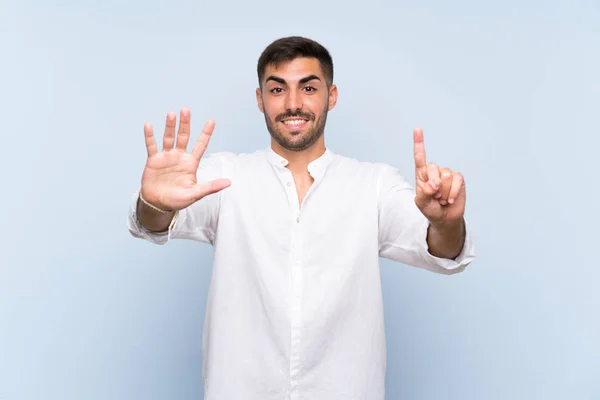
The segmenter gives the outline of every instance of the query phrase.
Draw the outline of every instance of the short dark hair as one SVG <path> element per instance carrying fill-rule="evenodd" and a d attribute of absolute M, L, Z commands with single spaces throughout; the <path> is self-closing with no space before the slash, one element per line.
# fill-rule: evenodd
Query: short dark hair
<path fill-rule="evenodd" d="M 267 66 L 272 65 L 277 68 L 285 63 L 301 57 L 316 58 L 320 64 L 328 86 L 332 85 L 333 79 L 333 63 L 332 58 L 329 52 L 325 47 L 313 40 L 304 37 L 296 36 L 281 38 L 273 42 L 267 46 L 260 56 L 258 62 L 257 69 L 259 84 L 262 88 L 262 82 Z"/>

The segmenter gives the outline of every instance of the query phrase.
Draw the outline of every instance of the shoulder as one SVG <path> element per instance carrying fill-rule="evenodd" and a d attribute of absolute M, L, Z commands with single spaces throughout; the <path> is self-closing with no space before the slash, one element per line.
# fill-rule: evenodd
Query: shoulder
<path fill-rule="evenodd" d="M 355 181 L 367 187 L 371 187 L 379 194 L 383 194 L 392 189 L 398 189 L 411 188 L 410 184 L 406 178 L 398 168 L 387 163 L 360 160 L 338 154 L 334 154 L 334 162 L 336 169 L 345 175 L 352 176 Z"/>
<path fill-rule="evenodd" d="M 250 153 L 219 152 L 208 153 L 203 156 L 200 162 L 200 168 L 204 165 L 209 166 L 215 165 L 226 166 L 234 166 L 240 164 L 246 164 L 255 162 L 264 159 L 263 150 L 258 150 Z"/>
<path fill-rule="evenodd" d="M 201 159 L 198 170 L 199 175 L 212 177 L 213 176 L 232 179 L 249 173 L 252 174 L 261 173 L 263 168 L 266 164 L 265 162 L 266 158 L 264 150 L 256 150 L 258 151 L 243 153 L 225 152 L 220 152 L 206 153 Z"/>
<path fill-rule="evenodd" d="M 365 161 L 337 154 L 334 154 L 333 161 L 337 168 L 344 172 L 350 172 L 377 178 L 382 178 L 391 175 L 401 175 L 401 172 L 395 167 L 389 164 L 381 162 Z"/>

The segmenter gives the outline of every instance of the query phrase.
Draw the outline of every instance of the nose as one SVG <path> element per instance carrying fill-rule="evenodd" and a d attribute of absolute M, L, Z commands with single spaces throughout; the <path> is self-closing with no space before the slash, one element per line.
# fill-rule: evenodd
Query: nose
<path fill-rule="evenodd" d="M 287 93 L 285 104 L 285 108 L 290 111 L 294 112 L 301 109 L 302 107 L 302 99 L 298 92 L 294 90 L 289 90 Z"/>

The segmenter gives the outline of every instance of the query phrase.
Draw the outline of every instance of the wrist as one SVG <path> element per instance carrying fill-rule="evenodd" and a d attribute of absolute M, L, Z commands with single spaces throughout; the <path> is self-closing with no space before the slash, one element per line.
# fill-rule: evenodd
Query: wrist
<path fill-rule="evenodd" d="M 139 194 L 139 200 L 145 205 L 155 211 L 161 214 L 170 214 L 174 213 L 174 210 L 170 210 L 164 209 L 153 204 L 146 200 L 142 195 L 142 191 L 140 189 Z"/>
<path fill-rule="evenodd" d="M 452 232 L 461 231 L 465 229 L 465 224 L 464 217 L 460 219 L 455 221 L 451 221 L 431 222 L 430 220 L 430 227 L 440 233 Z"/>

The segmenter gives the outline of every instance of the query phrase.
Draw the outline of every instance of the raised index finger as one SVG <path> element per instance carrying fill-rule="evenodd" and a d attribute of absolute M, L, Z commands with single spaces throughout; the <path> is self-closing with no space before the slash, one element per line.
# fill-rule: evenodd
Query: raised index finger
<path fill-rule="evenodd" d="M 199 137 L 191 153 L 199 160 L 201 159 L 207 147 L 215 127 L 215 121 L 211 119 L 211 120 L 207 121 L 200 136 Z"/>
<path fill-rule="evenodd" d="M 426 156 L 424 144 L 423 132 L 421 128 L 415 128 L 413 133 L 414 141 L 414 150 L 415 168 L 418 169 L 426 167 L 427 163 L 426 160 Z"/>

